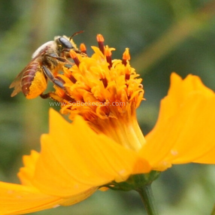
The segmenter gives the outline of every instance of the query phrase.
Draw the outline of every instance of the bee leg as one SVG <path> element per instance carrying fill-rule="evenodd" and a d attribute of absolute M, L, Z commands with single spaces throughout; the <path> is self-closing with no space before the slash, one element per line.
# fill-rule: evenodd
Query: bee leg
<path fill-rule="evenodd" d="M 44 99 L 50 98 L 50 96 L 51 98 L 50 93 L 45 93 L 47 94 L 40 94 L 40 97 Z"/>
<path fill-rule="evenodd" d="M 62 104 L 64 100 L 62 100 L 64 99 L 58 96 L 58 95 L 53 92 L 50 92 L 46 94 L 41 94 L 40 97 L 44 99 L 50 98 L 58 102 L 62 102 Z"/>
<path fill-rule="evenodd" d="M 64 86 L 64 82 L 62 80 L 55 78 L 51 71 L 45 66 L 42 66 L 42 68 L 44 72 L 44 73 L 47 77 L 49 79 L 57 86 L 60 88 L 65 90 Z"/>
<path fill-rule="evenodd" d="M 45 55 L 51 58 L 53 58 L 61 62 L 65 62 L 68 61 L 64 58 L 60 57 L 55 54 L 50 54 L 48 55 L 49 54 Z"/>
<path fill-rule="evenodd" d="M 60 57 L 56 57 L 54 58 L 61 62 L 65 62 L 68 61 L 64 58 Z"/>

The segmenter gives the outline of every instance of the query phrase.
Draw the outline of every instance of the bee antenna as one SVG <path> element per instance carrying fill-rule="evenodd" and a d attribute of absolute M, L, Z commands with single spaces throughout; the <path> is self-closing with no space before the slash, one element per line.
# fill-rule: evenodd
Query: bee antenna
<path fill-rule="evenodd" d="M 76 32 L 70 36 L 70 40 L 74 38 L 73 37 L 84 32 L 84 30 L 83 30 Z"/>

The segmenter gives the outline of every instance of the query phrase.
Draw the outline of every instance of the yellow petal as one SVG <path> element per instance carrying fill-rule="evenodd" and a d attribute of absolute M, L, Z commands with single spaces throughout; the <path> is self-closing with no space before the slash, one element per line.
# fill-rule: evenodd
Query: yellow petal
<path fill-rule="evenodd" d="M 67 197 L 72 196 L 90 189 L 110 182 L 114 180 L 119 181 L 123 181 L 131 174 L 140 171 L 136 165 L 141 166 L 141 172 L 149 172 L 150 168 L 147 162 L 140 159 L 135 151 L 126 149 L 104 135 L 99 135 L 94 132 L 81 117 L 76 117 L 75 121 L 72 124 L 65 121 L 58 113 L 51 109 L 50 118 L 50 134 L 42 136 L 42 151 L 37 164 L 35 175 L 34 185 L 48 194 Z"/>
<path fill-rule="evenodd" d="M 211 151 L 209 151 L 200 157 L 194 160 L 193 162 L 195 163 L 210 164 L 215 164 L 214 159 L 215 151 L 215 147 L 211 149 L 209 150 Z"/>
<path fill-rule="evenodd" d="M 215 104 L 215 96 L 213 92 L 202 84 L 201 80 L 198 77 L 190 75 L 184 80 L 183 80 L 177 75 L 173 73 L 171 77 L 171 86 L 167 96 L 162 100 L 158 120 L 155 127 L 146 137 L 146 143 L 140 153 L 146 158 L 155 169 L 159 170 L 163 170 L 174 164 L 193 162 L 200 157 L 211 150 L 215 145 L 215 135 L 213 127 L 215 122 L 215 114 L 214 110 Z M 215 163 L 215 158 L 212 162 Z"/>
<path fill-rule="evenodd" d="M 33 212 L 46 209 L 55 207 L 59 205 L 62 201 L 62 199 L 58 197 L 51 196 L 41 193 L 35 188 L 22 185 L 11 184 L 9 183 L 0 182 L 0 215 L 8 215 L 21 214 Z"/>
<path fill-rule="evenodd" d="M 18 175 L 24 185 L 20 185 L 16 184 L 0 182 L 0 215 L 15 214 L 21 214 L 33 212 L 47 209 L 59 206 L 60 205 L 65 205 L 63 206 L 75 204 L 87 198 L 95 192 L 98 188 L 92 188 L 85 191 L 76 195 L 65 198 L 47 195 L 41 192 L 35 187 L 33 187 L 32 181 L 34 177 L 35 166 L 39 157 L 39 153 L 35 151 L 31 151 L 31 155 L 23 157 L 24 167 L 20 169 Z"/>
<path fill-rule="evenodd" d="M 30 186 L 26 186 L 15 184 L 0 182 L 0 215 L 7 215 L 22 214 L 34 212 L 38 211 L 57 207 L 61 205 L 66 206 L 75 204 L 85 199 L 91 195 L 97 190 L 95 189 L 91 189 L 78 195 L 67 198 L 63 198 L 52 196 L 47 195 L 42 193 L 34 187 Z"/>

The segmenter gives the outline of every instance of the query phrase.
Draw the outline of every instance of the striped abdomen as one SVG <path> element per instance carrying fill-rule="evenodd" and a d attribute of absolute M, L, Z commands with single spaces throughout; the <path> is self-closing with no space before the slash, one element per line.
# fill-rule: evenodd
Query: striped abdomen
<path fill-rule="evenodd" d="M 21 85 L 22 91 L 26 97 L 27 98 L 31 99 L 36 97 L 43 93 L 45 90 L 47 86 L 47 81 L 42 70 L 40 66 L 40 63 L 36 60 L 34 61 L 33 61 L 28 65 L 26 67 L 22 75 L 21 81 Z"/>

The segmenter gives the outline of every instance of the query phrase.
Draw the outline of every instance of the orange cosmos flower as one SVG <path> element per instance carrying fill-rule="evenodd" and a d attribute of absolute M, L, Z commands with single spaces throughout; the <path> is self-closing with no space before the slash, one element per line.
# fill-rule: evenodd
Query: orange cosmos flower
<path fill-rule="evenodd" d="M 168 94 L 162 101 L 158 120 L 153 130 L 144 138 L 136 119 L 136 110 L 143 98 L 144 91 L 139 76 L 129 64 L 130 56 L 127 48 L 121 60 L 111 60 L 111 54 L 112 48 L 103 45 L 103 37 L 98 35 L 99 48 L 93 47 L 95 53 L 90 57 L 71 52 L 71 57 L 75 63 L 71 68 L 65 68 L 64 74 L 59 76 L 65 83 L 65 90 L 57 89 L 55 93 L 50 93 L 50 97 L 62 103 L 61 113 L 69 115 L 73 122 L 69 123 L 56 112 L 50 109 L 50 133 L 42 136 L 41 141 L 42 148 L 40 153 L 33 151 L 30 156 L 24 156 L 24 166 L 18 174 L 22 185 L 0 182 L 0 214 L 22 214 L 54 207 L 61 205 L 71 205 L 83 200 L 89 196 L 99 188 L 103 186 L 117 188 L 118 185 L 136 175 L 144 174 L 146 181 L 142 183 L 150 183 L 150 173 L 154 171 L 163 171 L 173 164 L 180 164 L 193 162 L 214 164 L 215 142 L 215 116 L 214 112 L 215 102 L 215 93 L 202 84 L 197 76 L 190 75 L 184 80 L 174 73 L 171 76 L 171 84 Z M 134 185 L 131 189 L 138 189 L 139 184 Z M 82 45 L 81 49 L 84 53 L 86 48 Z"/>

